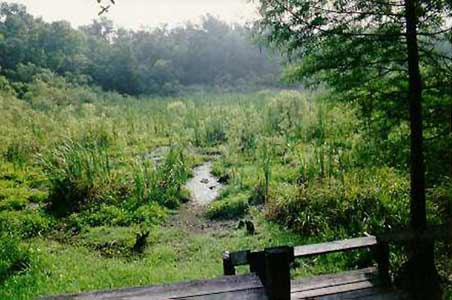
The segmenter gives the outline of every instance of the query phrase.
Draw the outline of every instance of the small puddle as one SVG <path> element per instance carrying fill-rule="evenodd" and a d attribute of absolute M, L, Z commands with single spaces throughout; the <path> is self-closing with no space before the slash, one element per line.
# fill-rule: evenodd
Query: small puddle
<path fill-rule="evenodd" d="M 219 183 L 218 178 L 212 175 L 212 163 L 211 161 L 198 166 L 193 169 L 193 177 L 187 182 L 186 187 L 190 192 L 192 200 L 195 204 L 203 206 L 208 204 L 213 201 L 219 197 L 219 193 L 223 185 Z"/>

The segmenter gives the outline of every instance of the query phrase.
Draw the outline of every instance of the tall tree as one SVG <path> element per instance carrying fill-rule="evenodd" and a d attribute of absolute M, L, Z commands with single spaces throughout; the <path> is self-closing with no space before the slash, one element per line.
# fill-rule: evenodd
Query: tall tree
<path fill-rule="evenodd" d="M 423 85 L 420 67 L 422 53 L 441 65 L 440 56 L 431 46 L 452 30 L 447 24 L 447 20 L 451 18 L 452 2 L 445 0 L 422 1 L 418 0 L 259 0 L 261 18 L 259 22 L 260 30 L 267 38 L 268 42 L 286 50 L 291 57 L 301 58 L 301 62 L 292 71 L 295 78 L 303 78 L 316 74 L 336 88 L 344 90 L 364 87 L 375 87 L 375 82 L 385 80 L 392 97 L 398 96 L 400 103 L 408 103 L 411 134 L 411 227 L 420 235 L 426 228 L 425 168 L 424 164 L 422 107 Z M 416 239 L 411 248 L 411 260 L 406 266 L 410 269 L 408 279 L 414 296 L 418 299 L 431 299 L 433 290 L 438 290 L 435 269 L 433 263 L 433 246 Z M 386 91 L 378 91 L 383 87 L 377 85 L 376 93 L 388 95 Z M 386 101 L 385 97 L 381 97 L 377 100 Z M 451 56 L 446 56 L 446 60 L 451 60 Z"/>

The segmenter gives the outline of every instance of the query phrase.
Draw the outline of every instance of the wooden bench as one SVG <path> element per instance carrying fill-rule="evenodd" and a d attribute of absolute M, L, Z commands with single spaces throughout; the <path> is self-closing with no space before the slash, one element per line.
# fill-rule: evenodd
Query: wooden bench
<path fill-rule="evenodd" d="M 180 300 L 184 299 L 195 300 L 234 300 L 238 299 L 255 300 L 267 300 L 264 287 L 260 279 L 254 274 L 222 277 L 218 279 L 193 281 L 173 284 L 167 284 L 144 287 L 129 288 L 106 291 L 90 292 L 86 293 L 57 296 L 41 297 L 40 300 L 95 300 Z"/>
<path fill-rule="evenodd" d="M 269 249 L 262 251 L 242 251 L 230 253 L 226 251 L 223 258 L 224 274 L 227 276 L 235 275 L 237 266 L 250 265 L 250 272 L 255 272 L 261 279 L 266 287 L 270 299 L 320 299 L 324 300 L 331 299 L 403 299 L 402 294 L 391 289 L 391 284 L 389 272 L 389 250 L 388 243 L 373 236 L 366 237 L 295 247 L 285 247 L 291 262 L 295 259 L 327 254 L 337 252 L 341 252 L 362 249 L 371 249 L 374 255 L 378 267 L 371 267 L 343 273 L 325 275 L 289 281 L 290 290 L 289 295 L 275 295 L 273 291 L 267 287 L 267 280 L 268 273 L 265 269 L 265 262 L 261 259 Z"/>

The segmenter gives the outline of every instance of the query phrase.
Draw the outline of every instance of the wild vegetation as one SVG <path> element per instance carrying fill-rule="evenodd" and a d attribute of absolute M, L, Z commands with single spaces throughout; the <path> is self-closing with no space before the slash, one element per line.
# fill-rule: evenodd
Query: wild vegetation
<path fill-rule="evenodd" d="M 353 105 L 328 101 L 328 94 L 288 91 L 245 94 L 200 94 L 178 98 L 134 99 L 111 93 L 97 92 L 87 87 L 64 87 L 65 94 L 54 88 L 50 94 L 44 88 L 62 78 L 56 76 L 50 81 L 32 83 L 29 88 L 36 92 L 28 99 L 39 99 L 40 92 L 46 94 L 47 105 L 36 105 L 31 101 L 17 98 L 4 80 L 1 102 L 2 124 L 1 202 L 0 223 L 2 230 L 2 297 L 24 299 L 37 295 L 126 286 L 217 276 L 221 274 L 221 253 L 226 249 L 256 248 L 270 245 L 303 243 L 357 235 L 402 226 L 408 221 L 409 181 L 407 171 L 383 162 L 386 154 L 372 146 L 373 135 L 367 135 L 366 124 L 360 121 Z M 207 158 L 203 154 L 214 150 L 222 155 L 214 162 L 214 173 L 228 182 L 219 199 L 211 204 L 205 214 L 210 219 L 253 219 L 256 225 L 256 235 L 248 236 L 242 229 L 235 229 L 235 222 L 226 230 L 209 230 L 207 235 L 182 227 L 168 227 L 168 219 L 188 197 L 183 185 L 190 175 L 190 168 Z M 435 222 L 441 222 L 441 210 L 449 199 L 450 185 L 443 184 L 430 191 L 431 215 Z M 324 262 L 306 263 L 298 273 L 320 272 L 328 268 L 350 267 L 351 260 L 329 258 Z M 135 235 L 150 231 L 146 250 L 140 256 L 133 253 Z M 170 146 L 170 151 L 158 166 L 149 157 L 151 152 L 160 146 Z M 63 98 L 91 92 L 91 102 L 64 102 Z M 407 152 L 403 145 L 404 133 L 391 136 L 402 154 Z M 202 260 L 209 268 L 198 267 L 195 262 Z M 284 233 L 284 228 L 290 228 L 292 233 Z"/>
<path fill-rule="evenodd" d="M 332 73 L 316 73 L 326 85 L 310 90 L 276 90 L 273 82 L 268 88 L 245 92 L 239 89 L 274 80 L 261 77 L 262 72 L 276 76 L 279 70 L 239 33 L 247 30 L 229 26 L 209 17 L 202 26 L 139 32 L 114 31 L 106 20 L 76 31 L 63 22 L 48 24 L 27 14 L 22 6 L 2 4 L 0 51 L 1 66 L 0 89 L 0 224 L 0 299 L 29 299 L 37 296 L 216 277 L 222 274 L 221 258 L 224 250 L 254 249 L 277 245 L 295 245 L 357 236 L 405 227 L 410 217 L 409 127 L 403 103 L 395 96 L 379 102 L 397 83 L 402 88 L 406 82 L 387 78 L 369 81 L 366 87 L 349 89 Z M 427 208 L 430 224 L 444 223 L 452 203 L 452 187 L 449 167 L 450 132 L 446 118 L 452 103 L 450 93 L 441 85 L 434 93 L 425 93 L 426 121 Z M 190 211 L 190 195 L 185 187 L 193 167 L 213 159 L 213 172 L 225 185 L 218 199 L 195 213 Z M 294 277 L 356 267 L 370 260 L 366 251 L 346 255 L 334 254 L 314 260 L 306 259 L 295 266 Z M 224 51 L 235 51 L 242 48 L 230 47 L 233 39 L 239 39 L 244 52 L 230 61 L 209 61 L 204 51 L 215 53 L 219 35 L 214 28 L 228 32 Z M 443 243 L 437 243 L 437 265 L 446 285 L 452 269 Z M 407 256 L 398 247 L 391 253 L 392 271 L 395 275 Z M 175 46 L 185 45 L 181 40 L 203 46 L 196 58 Z M 146 56 L 156 52 L 153 63 L 142 63 L 142 57 L 130 53 L 132 48 Z M 297 78 L 308 71 L 291 66 L 288 78 Z M 206 70 L 204 80 L 192 76 L 200 69 Z M 221 93 L 212 89 L 218 85 L 232 89 Z M 244 221 L 252 222 L 254 230 L 242 228 Z M 426 64 L 423 72 L 438 73 Z M 70 63 L 76 57 L 87 64 Z M 232 81 L 219 79 L 226 73 Z M 311 66 L 310 56 L 302 67 Z M 76 69 L 65 69 L 66 62 Z M 236 69 L 226 72 L 226 65 Z M 85 41 L 74 45 L 69 41 Z M 196 51 L 188 46 L 184 50 Z"/>

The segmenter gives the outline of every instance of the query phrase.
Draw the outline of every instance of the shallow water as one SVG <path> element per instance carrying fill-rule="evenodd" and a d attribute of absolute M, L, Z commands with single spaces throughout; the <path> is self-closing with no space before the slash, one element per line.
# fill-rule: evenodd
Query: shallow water
<path fill-rule="evenodd" d="M 197 167 L 193 169 L 193 177 L 187 182 L 186 187 L 190 192 L 193 203 L 199 205 L 203 206 L 208 204 L 213 201 L 219 197 L 219 193 L 223 185 L 219 183 L 217 178 L 211 174 L 212 170 L 212 162 L 207 162 L 202 165 Z"/>

